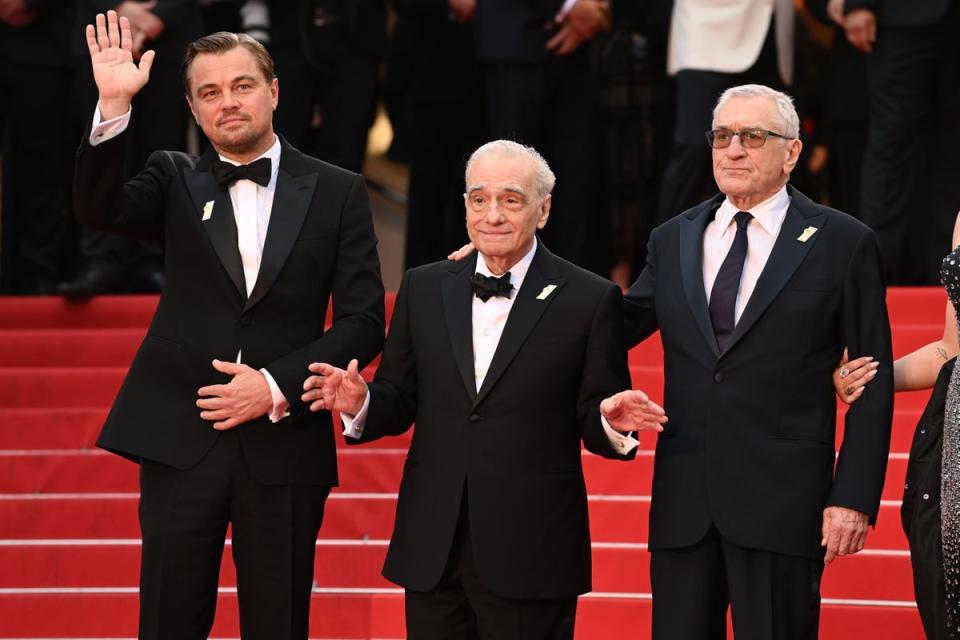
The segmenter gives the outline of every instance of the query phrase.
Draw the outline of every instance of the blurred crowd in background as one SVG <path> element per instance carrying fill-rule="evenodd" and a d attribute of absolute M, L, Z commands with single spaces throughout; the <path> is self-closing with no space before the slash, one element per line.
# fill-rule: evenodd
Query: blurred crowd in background
<path fill-rule="evenodd" d="M 654 226 L 715 193 L 706 138 L 716 97 L 729 86 L 755 82 L 783 89 L 795 97 L 802 120 L 803 156 L 791 182 L 810 197 L 860 218 L 878 232 L 890 285 L 935 284 L 960 203 L 960 0 L 630 0 L 162 0 L 113 2 L 98 0 L 0 0 L 0 127 L 3 131 L 0 218 L 0 293 L 86 296 L 103 293 L 158 291 L 163 282 L 162 257 L 156 248 L 77 227 L 70 212 L 74 150 L 89 127 L 97 99 L 82 28 L 98 13 L 113 8 L 132 22 L 134 55 L 151 48 L 158 52 L 148 85 L 135 98 L 128 169 L 135 174 L 154 149 L 201 151 L 205 145 L 183 98 L 180 64 L 185 44 L 213 31 L 247 32 L 265 44 L 274 59 L 281 92 L 274 128 L 302 152 L 362 173 L 369 129 L 382 105 L 394 132 L 387 157 L 408 166 L 405 267 L 436 261 L 463 243 L 463 168 L 468 152 L 491 138 L 511 138 L 540 149 L 557 175 L 551 219 L 542 237 L 553 252 L 624 284 L 643 268 L 647 238 Z"/>

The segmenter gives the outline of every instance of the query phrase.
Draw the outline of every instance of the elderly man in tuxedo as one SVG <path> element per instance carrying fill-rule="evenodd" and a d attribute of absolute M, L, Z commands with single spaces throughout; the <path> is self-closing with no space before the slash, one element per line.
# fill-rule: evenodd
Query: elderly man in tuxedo
<path fill-rule="evenodd" d="M 153 153 L 142 172 L 125 181 L 123 161 L 131 99 L 146 84 L 155 53 L 144 52 L 138 67 L 132 60 L 130 23 L 111 12 L 98 16 L 86 34 L 99 96 L 92 127 L 78 154 L 75 186 L 76 216 L 91 226 L 163 243 L 167 279 L 155 315 L 99 437 L 98 445 L 140 462 L 142 546 L 140 639 L 207 639 L 214 618 L 220 562 L 228 523 L 232 528 L 232 550 L 237 572 L 241 635 L 246 639 L 307 638 L 315 542 L 329 489 L 337 483 L 335 446 L 330 413 L 311 414 L 299 396 L 308 364 L 319 359 L 345 365 L 349 356 L 369 361 L 380 349 L 383 337 L 383 292 L 370 212 L 362 177 L 304 156 L 273 133 L 272 117 L 279 96 L 270 56 L 255 40 L 244 35 L 216 33 L 189 44 L 183 63 L 187 102 L 212 146 L 199 157 L 164 151 Z M 333 326 L 324 330 L 328 300 L 333 297 Z"/>
<path fill-rule="evenodd" d="M 646 267 L 624 298 L 628 344 L 635 344 L 659 329 L 664 348 L 666 425 L 657 442 L 650 520 L 651 579 L 653 598 L 653 637 L 658 640 L 725 638 L 728 604 L 737 639 L 812 640 L 818 636 L 820 580 L 825 562 L 862 549 L 869 525 L 876 521 L 886 464 L 892 414 L 891 345 L 880 254 L 874 232 L 851 217 L 813 202 L 786 183 L 800 153 L 799 120 L 789 97 L 762 85 L 744 85 L 724 91 L 714 111 L 712 130 L 707 133 L 719 195 L 671 219 L 651 233 Z M 835 457 L 836 405 L 830 376 L 847 344 L 853 357 L 871 353 L 880 364 L 870 390 L 847 413 L 839 457 Z"/>
<path fill-rule="evenodd" d="M 630 381 L 623 341 L 621 292 L 615 285 L 551 254 L 535 235 L 549 217 L 554 175 L 534 149 L 501 139 L 478 148 L 467 163 L 465 205 L 468 234 L 478 250 L 470 259 L 435 263 L 407 271 L 400 288 L 377 378 L 366 385 L 353 361 L 346 371 L 327 364 L 313 364 L 303 397 L 314 408 L 345 412 L 345 434 L 356 443 L 403 432 L 416 424 L 399 492 L 395 526 L 383 572 L 388 579 L 405 587 L 407 631 L 412 640 L 495 638 L 502 640 L 552 640 L 573 638 L 577 596 L 591 589 L 591 548 L 580 446 L 610 459 L 632 459 L 623 431 L 640 428 L 661 429 L 663 411 L 639 392 L 627 391 Z"/>

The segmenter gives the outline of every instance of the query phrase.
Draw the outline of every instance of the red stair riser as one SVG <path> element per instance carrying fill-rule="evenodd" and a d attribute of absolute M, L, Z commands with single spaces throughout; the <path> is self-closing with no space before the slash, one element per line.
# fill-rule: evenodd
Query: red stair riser
<path fill-rule="evenodd" d="M 138 538 L 140 534 L 137 516 L 137 498 L 109 499 L 26 499 L 0 500 L 0 539 L 33 539 Z M 388 539 L 392 534 L 395 510 L 395 498 L 368 499 L 331 497 L 327 504 L 320 537 L 326 539 Z M 588 502 L 592 537 L 595 542 L 643 543 L 647 540 L 649 501 L 592 500 Z M 899 504 L 885 504 L 881 508 L 877 526 L 868 533 L 867 548 L 881 550 L 902 550 L 908 547 L 900 525 Z"/>
<path fill-rule="evenodd" d="M 84 545 L 0 546 L 0 588 L 23 587 L 132 587 L 138 585 L 140 545 Z M 822 587 L 823 598 L 881 600 L 913 600 L 910 560 L 906 554 L 893 557 L 862 553 L 839 559 L 826 568 Z M 322 587 L 370 588 L 392 586 L 380 573 L 387 547 L 384 540 L 370 545 L 318 544 L 314 573 L 315 583 Z M 649 553 L 643 548 L 608 548 L 598 543 L 593 550 L 593 587 L 595 591 L 641 593 L 649 592 Z M 236 576 L 228 544 L 221 565 L 221 586 L 236 586 Z"/>
<path fill-rule="evenodd" d="M 80 595 L 55 596 L 34 595 L 0 597 L 0 637 L 44 636 L 49 637 L 132 637 L 136 635 L 137 596 L 133 594 L 111 595 Z M 363 639 L 375 638 L 397 640 L 404 637 L 402 595 L 353 596 L 316 594 L 312 597 L 310 635 L 316 638 Z M 856 607 L 826 604 L 822 608 L 820 637 L 824 640 L 845 640 L 849 638 L 869 638 L 873 640 L 922 640 L 923 635 L 915 608 Z M 606 640 L 616 638 L 648 638 L 650 623 L 650 600 L 614 598 L 606 599 L 582 597 L 578 606 L 576 640 Z M 235 594 L 221 594 L 212 637 L 239 637 L 239 625 Z"/>
<path fill-rule="evenodd" d="M 125 459 L 97 450 L 72 454 L 47 453 L 18 455 L 0 455 L 0 493 L 127 492 L 138 490 L 137 466 Z M 407 449 L 354 448 L 338 450 L 340 490 L 352 492 L 394 492 L 398 491 Z M 588 490 L 595 494 L 628 495 L 649 495 L 654 458 L 649 450 L 644 450 L 631 462 L 610 461 L 587 453 L 582 458 Z M 888 461 L 884 499 L 902 499 L 907 459 L 902 453 Z"/>

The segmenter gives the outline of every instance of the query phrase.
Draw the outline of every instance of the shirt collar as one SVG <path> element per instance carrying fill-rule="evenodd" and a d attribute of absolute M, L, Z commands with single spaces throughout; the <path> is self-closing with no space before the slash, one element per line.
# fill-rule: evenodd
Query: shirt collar
<path fill-rule="evenodd" d="M 530 250 L 513 266 L 509 269 L 510 281 L 514 288 L 513 295 L 519 290 L 532 262 L 534 256 L 536 252 L 538 244 L 536 237 L 534 237 L 534 241 Z M 496 277 L 488 268 L 485 260 L 481 253 L 477 260 L 476 272 L 486 276 Z"/>
<path fill-rule="evenodd" d="M 279 137 L 275 135 L 275 139 L 273 145 L 262 154 L 250 162 L 266 157 L 271 160 L 271 183 L 275 181 L 279 168 L 279 160 L 281 153 L 281 147 Z M 238 166 L 241 164 L 218 153 L 219 160 Z"/>
<path fill-rule="evenodd" d="M 762 228 L 773 237 L 777 236 L 784 220 L 791 201 L 785 185 L 776 193 L 766 200 L 752 208 L 749 212 Z M 733 226 L 729 224 L 739 209 L 730 202 L 729 198 L 725 198 L 716 213 L 715 219 L 721 229 L 720 238 Z"/>

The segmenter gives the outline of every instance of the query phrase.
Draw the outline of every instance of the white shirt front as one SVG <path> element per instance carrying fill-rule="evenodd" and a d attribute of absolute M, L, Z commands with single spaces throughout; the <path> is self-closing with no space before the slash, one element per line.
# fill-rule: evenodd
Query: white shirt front
<path fill-rule="evenodd" d="M 738 322 L 770 255 L 790 205 L 790 198 L 784 185 L 775 195 L 748 211 L 753 217 L 747 227 L 748 247 L 735 306 L 735 322 Z M 739 210 L 726 198 L 718 209 L 714 218 L 706 227 L 703 238 L 703 279 L 708 305 L 715 279 L 736 235 L 735 215 Z"/>
<path fill-rule="evenodd" d="M 256 160 L 266 157 L 271 160 L 271 176 L 268 185 L 264 187 L 249 180 L 238 180 L 228 187 L 238 234 L 238 248 L 241 256 L 247 296 L 251 293 L 257 278 L 264 245 L 271 214 L 278 173 L 281 150 L 279 139 L 275 137 L 274 144 Z M 95 110 L 89 142 L 92 147 L 107 141 L 124 132 L 129 125 L 132 109 L 125 114 L 106 121 L 101 121 L 99 103 Z M 259 369 L 266 379 L 271 392 L 273 407 L 269 415 L 271 421 L 276 422 L 288 414 L 289 404 L 273 378 L 266 369 Z M 220 160 L 236 165 L 240 164 L 219 155 Z M 241 363 L 242 352 L 238 352 L 236 362 Z"/>

